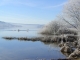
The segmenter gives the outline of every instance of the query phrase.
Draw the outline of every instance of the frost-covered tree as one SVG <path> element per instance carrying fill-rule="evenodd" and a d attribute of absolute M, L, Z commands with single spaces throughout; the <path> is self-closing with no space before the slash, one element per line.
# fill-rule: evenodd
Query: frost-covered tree
<path fill-rule="evenodd" d="M 60 29 L 62 31 L 63 30 L 64 32 L 64 29 L 67 29 L 67 25 L 65 21 L 64 20 L 60 20 L 62 19 L 58 17 L 56 19 L 50 22 L 43 27 L 40 31 L 40 33 L 45 34 L 59 34 Z"/>
<path fill-rule="evenodd" d="M 80 43 L 80 0 L 68 0 L 68 1 L 65 5 L 63 9 L 63 14 L 65 17 L 66 21 L 68 21 L 71 25 L 73 21 L 73 24 L 75 24 L 78 32 L 79 40 L 79 45 Z"/>
<path fill-rule="evenodd" d="M 59 21 L 54 20 L 55 21 L 52 21 L 46 25 L 41 29 L 40 33 L 45 34 L 57 34 L 55 33 L 59 30 L 60 26 L 61 25 L 57 22 Z"/>
<path fill-rule="evenodd" d="M 68 1 L 65 5 L 63 9 L 63 14 L 66 18 L 66 21 L 70 23 L 71 25 L 73 21 L 73 24 L 75 24 L 77 29 L 79 30 L 80 26 L 80 0 L 68 0 Z"/>
<path fill-rule="evenodd" d="M 71 25 L 73 27 L 76 28 L 78 31 L 80 30 L 79 27 L 80 27 L 80 0 L 68 0 L 68 2 L 65 5 L 62 12 L 62 15 L 60 15 L 59 17 L 57 17 L 58 18 L 51 22 L 44 27 L 43 27 L 43 29 L 41 30 L 42 33 L 48 33 L 49 34 L 49 33 L 52 33 L 53 34 L 53 33 L 57 33 L 59 30 L 62 30 L 65 31 L 64 29 L 67 29 L 68 28 L 67 25 Z M 67 25 L 65 25 L 67 23 Z M 64 21 L 66 21 L 64 22 Z M 67 22 L 65 23 L 65 22 Z M 61 22 L 60 22 L 61 21 Z"/>

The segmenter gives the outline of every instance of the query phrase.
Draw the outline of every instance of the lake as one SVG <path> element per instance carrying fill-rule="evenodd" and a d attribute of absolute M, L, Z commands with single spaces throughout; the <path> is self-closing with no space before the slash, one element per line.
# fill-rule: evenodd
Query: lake
<path fill-rule="evenodd" d="M 67 57 L 60 52 L 60 47 L 58 47 L 58 44 L 54 43 L 45 43 L 38 41 L 27 41 L 15 40 L 17 39 L 13 40 L 6 40 L 1 37 L 3 37 L 7 36 L 12 37 L 32 37 L 41 36 L 38 34 L 37 33 L 38 30 L 34 30 L 24 31 L 18 31 L 4 30 L 0 30 L 0 60 L 35 60 L 44 59 L 48 60 L 53 59 L 65 58 Z"/>

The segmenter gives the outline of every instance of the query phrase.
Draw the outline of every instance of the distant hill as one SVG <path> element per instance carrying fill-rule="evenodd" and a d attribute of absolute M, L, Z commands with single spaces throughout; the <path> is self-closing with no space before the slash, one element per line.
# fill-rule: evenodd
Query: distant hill
<path fill-rule="evenodd" d="M 14 23 L 14 25 L 23 27 L 32 28 L 39 28 L 43 27 L 43 24 L 24 24 Z"/>
<path fill-rule="evenodd" d="M 17 27 L 17 26 L 6 22 L 0 21 L 0 29 L 8 28 Z"/>
<path fill-rule="evenodd" d="M 11 28 L 15 28 L 15 27 L 19 28 L 23 28 L 24 27 L 29 29 L 30 27 L 30 29 L 37 28 L 42 28 L 44 26 L 41 24 L 25 24 L 13 23 L 9 23 L 1 21 L 0 22 L 0 29 Z"/>

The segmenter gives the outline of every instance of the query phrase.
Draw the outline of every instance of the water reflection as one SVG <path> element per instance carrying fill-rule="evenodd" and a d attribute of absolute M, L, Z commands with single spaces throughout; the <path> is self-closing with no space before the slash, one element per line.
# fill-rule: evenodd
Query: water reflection
<path fill-rule="evenodd" d="M 29 41 L 29 38 L 28 40 L 26 36 L 23 40 L 22 38 L 24 37 L 20 37 L 21 39 L 15 37 L 11 37 L 11 38 L 6 39 L 8 38 L 3 38 L 6 40 L 13 40 L 24 41 L 28 41 L 26 42 L 30 41 L 35 42 L 39 40 L 31 40 L 32 39 L 34 38 L 31 38 Z M 58 44 L 60 43 L 54 42 L 56 43 L 50 42 L 45 42 L 39 41 L 41 42 L 45 45 L 49 46 L 50 47 L 54 47 L 54 48 L 58 47 Z"/>
<path fill-rule="evenodd" d="M 36 35 L 37 31 L 27 31 L 29 32 L 23 31 L 18 31 L 20 32 L 16 31 L 0 31 L 0 60 L 24 60 L 28 59 L 32 60 L 33 58 L 33 60 L 44 59 L 48 60 L 52 59 L 65 58 L 67 57 L 60 52 L 60 48 L 58 47 L 57 43 L 50 43 L 37 41 L 33 41 L 19 40 L 16 39 L 12 40 L 6 40 L 1 38 L 5 36 L 21 37 L 28 37 L 32 38 L 30 37 L 41 36 L 37 34 Z"/>
<path fill-rule="evenodd" d="M 69 57 L 70 53 L 65 53 L 61 52 L 67 57 Z"/>

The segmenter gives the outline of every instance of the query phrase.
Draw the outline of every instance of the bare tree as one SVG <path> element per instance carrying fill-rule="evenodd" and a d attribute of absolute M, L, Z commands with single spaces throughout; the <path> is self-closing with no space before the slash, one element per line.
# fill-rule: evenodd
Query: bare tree
<path fill-rule="evenodd" d="M 73 27 L 77 29 L 78 28 L 74 25 L 72 24 L 74 23 L 72 23 L 65 18 L 64 15 L 64 14 L 60 15 L 58 17 L 60 20 L 61 21 L 67 25 L 71 25 Z M 65 25 L 65 27 L 66 27 L 66 26 Z"/>
<path fill-rule="evenodd" d="M 67 23 L 72 24 L 72 23 L 75 24 L 78 32 L 78 36 L 80 37 L 80 4 L 80 0 L 68 0 L 68 1 L 65 5 L 63 9 L 63 12 L 62 12 L 66 19 L 65 20 Z M 79 45 L 80 43 L 80 39 L 79 37 Z"/>
<path fill-rule="evenodd" d="M 64 20 L 70 24 L 73 22 L 73 24 L 75 24 L 77 29 L 79 30 L 80 26 L 80 0 L 68 0 L 68 1 L 65 5 L 63 9 L 63 15 L 68 19 Z"/>
<path fill-rule="evenodd" d="M 45 33 L 52 34 L 56 33 L 60 30 L 66 31 L 65 30 L 63 30 L 68 28 L 67 25 L 64 24 L 69 23 L 67 24 L 70 25 L 77 29 L 79 32 L 80 22 L 80 0 L 68 0 L 68 1 L 65 5 L 63 9 L 62 15 L 58 17 L 53 21 L 50 22 L 50 23 L 43 27 L 43 30 L 42 28 L 41 33 Z M 60 23 L 60 21 L 61 21 L 61 22 Z M 65 23 L 65 22 L 66 22 L 66 23 Z"/>
<path fill-rule="evenodd" d="M 52 21 L 46 25 L 41 29 L 40 33 L 47 34 L 56 34 L 56 33 L 59 29 L 61 25 L 59 23 L 57 20 L 53 20 L 55 21 Z"/>
<path fill-rule="evenodd" d="M 69 30 L 67 26 L 69 25 L 63 20 L 65 19 L 61 17 L 63 16 L 59 17 L 61 16 L 58 17 L 54 20 L 50 22 L 46 25 L 40 30 L 40 33 L 45 34 L 63 34 L 59 32 L 62 31 Z M 64 34 L 66 33 L 62 33 Z"/>

